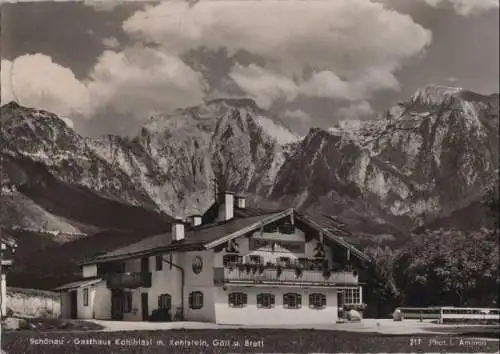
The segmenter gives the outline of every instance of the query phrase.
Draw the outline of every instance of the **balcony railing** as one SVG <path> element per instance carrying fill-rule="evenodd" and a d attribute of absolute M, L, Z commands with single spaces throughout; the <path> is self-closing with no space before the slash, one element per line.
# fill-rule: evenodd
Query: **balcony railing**
<path fill-rule="evenodd" d="M 111 273 L 106 275 L 108 288 L 113 289 L 133 289 L 141 287 L 147 288 L 151 288 L 151 273 L 139 272 L 135 273 Z"/>
<path fill-rule="evenodd" d="M 214 284 L 228 284 L 232 283 L 237 284 L 279 284 L 302 285 L 335 286 L 350 285 L 354 285 L 358 284 L 358 275 L 351 271 L 345 272 L 333 272 L 326 274 L 320 270 L 304 270 L 298 271 L 294 269 L 260 268 L 255 268 L 248 270 L 236 267 L 232 268 L 228 267 L 224 268 L 214 268 Z"/>

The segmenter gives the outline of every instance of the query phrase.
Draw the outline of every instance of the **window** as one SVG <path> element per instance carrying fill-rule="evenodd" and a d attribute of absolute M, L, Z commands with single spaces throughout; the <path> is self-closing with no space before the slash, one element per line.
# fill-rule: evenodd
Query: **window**
<path fill-rule="evenodd" d="M 288 265 L 290 262 L 290 258 L 288 257 L 280 257 L 278 258 L 279 262 L 282 262 Z"/>
<path fill-rule="evenodd" d="M 257 295 L 257 307 L 260 308 L 270 308 L 274 307 L 275 303 L 275 296 L 274 294 L 266 293 L 262 293 Z"/>
<path fill-rule="evenodd" d="M 238 292 L 233 292 L 235 293 L 230 293 L 228 296 L 228 302 L 230 307 L 245 307 L 247 304 L 247 294 Z"/>
<path fill-rule="evenodd" d="M 223 263 L 224 267 L 228 266 L 230 264 L 239 264 L 243 263 L 242 260 L 242 256 L 231 254 L 227 254 L 223 256 Z"/>
<path fill-rule="evenodd" d="M 132 292 L 124 292 L 123 295 L 124 299 L 123 300 L 123 313 L 130 313 L 132 310 Z"/>
<path fill-rule="evenodd" d="M 294 293 L 288 293 L 283 295 L 283 306 L 284 308 L 293 309 L 297 309 L 301 308 L 301 302 L 302 304 L 301 296 L 300 294 Z"/>
<path fill-rule="evenodd" d="M 167 294 L 163 294 L 158 297 L 158 308 L 161 309 L 170 309 L 171 307 L 171 295 Z"/>
<path fill-rule="evenodd" d="M 192 309 L 201 309 L 203 306 L 203 293 L 198 291 L 194 292 L 191 292 L 189 296 L 189 307 Z"/>
<path fill-rule="evenodd" d="M 195 256 L 192 263 L 192 269 L 195 274 L 198 274 L 202 271 L 203 267 L 203 262 L 201 257 L 199 256 Z"/>
<path fill-rule="evenodd" d="M 156 271 L 161 271 L 162 269 L 163 263 L 163 259 L 162 255 L 159 255 L 155 257 L 155 267 Z"/>
<path fill-rule="evenodd" d="M 347 304 L 361 304 L 361 297 L 360 288 L 353 288 L 349 289 L 345 289 L 344 292 L 344 303 Z"/>
<path fill-rule="evenodd" d="M 89 304 L 89 290 L 88 288 L 84 288 L 83 291 L 83 306 L 88 306 Z"/>
<path fill-rule="evenodd" d="M 314 293 L 309 295 L 309 307 L 312 308 L 317 309 L 321 309 L 326 307 L 326 296 L 323 294 L 318 293 Z"/>
<path fill-rule="evenodd" d="M 263 258 L 261 256 L 255 255 L 250 255 L 249 258 L 249 262 L 253 264 L 263 264 Z"/>

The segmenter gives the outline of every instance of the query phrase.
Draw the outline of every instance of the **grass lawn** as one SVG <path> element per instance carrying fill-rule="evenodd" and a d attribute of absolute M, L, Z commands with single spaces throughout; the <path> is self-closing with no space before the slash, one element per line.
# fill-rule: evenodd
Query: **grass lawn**
<path fill-rule="evenodd" d="M 78 333 L 21 331 L 5 333 L 2 345 L 4 350 L 9 354 L 44 353 L 48 354 L 85 353 L 198 353 L 309 353 L 313 352 L 364 353 L 376 353 L 381 352 L 390 353 L 419 352 L 423 353 L 442 352 L 499 352 L 499 342 L 482 340 L 477 337 L 465 337 L 454 335 L 386 335 L 371 333 L 359 333 L 339 331 L 312 330 L 246 329 L 196 329 L 190 330 L 181 329 L 164 331 L 104 332 L 84 332 Z"/>

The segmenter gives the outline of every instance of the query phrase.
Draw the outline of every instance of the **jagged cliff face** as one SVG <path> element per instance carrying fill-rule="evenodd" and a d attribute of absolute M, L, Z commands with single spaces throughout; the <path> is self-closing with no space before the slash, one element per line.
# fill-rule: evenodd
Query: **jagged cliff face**
<path fill-rule="evenodd" d="M 11 105 L 2 107 L 2 138 L 8 142 L 7 160 L 22 158 L 42 163 L 52 175 L 68 183 L 86 186 L 92 190 L 129 203 L 154 207 L 171 215 L 180 216 L 204 211 L 213 201 L 213 177 L 224 180 L 227 188 L 248 195 L 253 202 L 270 203 L 316 210 L 340 216 L 355 231 L 368 234 L 406 231 L 423 223 L 450 213 L 479 198 L 498 170 L 498 95 L 484 96 L 463 90 L 436 86 L 430 86 L 420 90 L 408 100 L 390 109 L 376 121 L 343 123 L 329 130 L 311 129 L 307 136 L 300 138 L 291 133 L 278 119 L 260 109 L 250 100 L 214 100 L 204 105 L 153 117 L 146 123 L 138 136 L 132 139 L 110 136 L 94 139 L 80 137 L 54 115 Z M 14 173 L 7 173 L 12 180 Z"/>
<path fill-rule="evenodd" d="M 276 172 L 279 167 L 288 143 L 298 140 L 293 134 L 259 109 L 252 100 L 215 100 L 203 106 L 177 111 L 172 114 L 155 116 L 146 123 L 137 137 L 129 140 L 114 136 L 86 140 L 87 144 L 94 153 L 111 164 L 112 168 L 123 171 L 128 175 L 135 185 L 139 186 L 155 201 L 160 209 L 171 215 L 183 216 L 204 211 L 214 202 L 214 178 L 225 179 L 228 189 L 245 192 L 249 191 L 265 194 L 272 186 Z"/>
<path fill-rule="evenodd" d="M 11 182 L 18 185 L 31 184 L 36 183 L 36 176 L 32 172 L 34 165 L 42 168 L 62 182 L 84 186 L 109 198 L 115 198 L 126 201 L 131 204 L 154 206 L 155 204 L 143 191 L 130 181 L 125 172 L 113 168 L 108 161 L 103 160 L 90 149 L 85 138 L 81 137 L 70 128 L 57 116 L 48 112 L 34 109 L 27 109 L 12 103 L 2 107 L 0 112 L 1 122 L 2 151 L 4 166 L 3 184 Z"/>
<path fill-rule="evenodd" d="M 484 96 L 462 90 L 431 86 L 420 90 L 408 101 L 393 107 L 378 121 L 334 128 L 329 133 L 319 130 L 311 131 L 293 157 L 286 162 L 277 179 L 273 195 L 295 195 L 294 202 L 317 204 L 316 200 L 330 193 L 334 196 L 347 195 L 354 207 L 361 199 L 373 215 L 404 229 L 411 228 L 468 204 L 482 195 L 485 187 L 492 183 L 498 167 L 498 95 Z M 291 175 L 290 170 L 309 170 L 312 174 Z M 323 199 L 316 207 L 321 208 L 329 204 Z M 330 205 L 338 202 L 333 199 Z"/>

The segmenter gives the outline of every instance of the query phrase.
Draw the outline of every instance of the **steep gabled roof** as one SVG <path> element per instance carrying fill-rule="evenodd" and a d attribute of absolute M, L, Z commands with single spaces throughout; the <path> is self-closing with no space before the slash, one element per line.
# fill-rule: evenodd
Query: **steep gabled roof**
<path fill-rule="evenodd" d="M 301 214 L 293 209 L 288 209 L 272 213 L 264 209 L 235 209 L 235 219 L 202 225 L 186 230 L 184 240 L 174 241 L 170 232 L 155 235 L 134 243 L 95 257 L 84 262 L 82 264 L 100 263 L 115 260 L 119 260 L 157 254 L 172 251 L 186 251 L 211 249 L 221 245 L 228 241 L 242 236 L 287 216 L 293 216 L 316 231 L 321 232 L 325 238 L 351 251 L 353 255 L 368 262 L 369 258 L 365 254 L 347 242 L 344 238 L 350 236 L 349 232 L 343 229 L 341 223 L 325 215 Z"/>
<path fill-rule="evenodd" d="M 225 236 L 259 223 L 270 215 L 265 214 L 243 218 L 235 218 L 229 221 L 220 222 L 199 226 L 185 231 L 185 238 L 180 241 L 172 241 L 171 233 L 163 233 L 146 238 L 140 241 L 104 254 L 88 260 L 82 263 L 84 264 L 104 262 L 115 259 L 120 259 L 136 257 L 144 255 L 169 251 L 184 251 L 205 249 L 205 245 Z"/>

